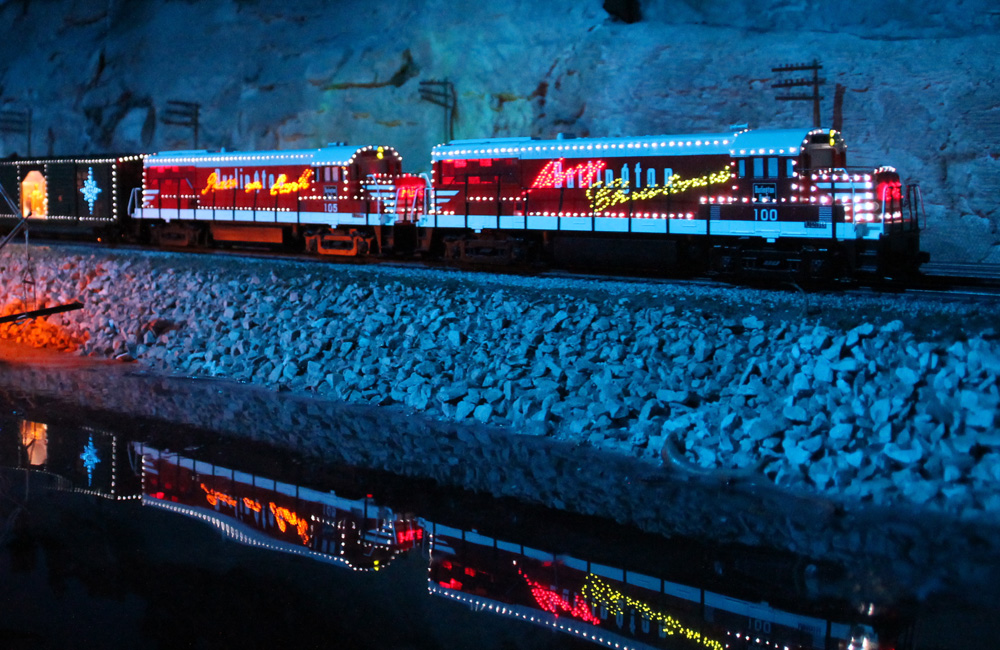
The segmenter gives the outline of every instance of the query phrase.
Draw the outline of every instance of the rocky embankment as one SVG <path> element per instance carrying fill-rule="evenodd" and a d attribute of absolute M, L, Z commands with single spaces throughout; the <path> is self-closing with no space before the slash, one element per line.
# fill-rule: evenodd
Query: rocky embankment
<path fill-rule="evenodd" d="M 357 403 L 376 404 L 444 419 L 495 424 L 517 434 L 563 439 L 696 474 L 766 478 L 777 485 L 851 501 L 911 504 L 974 519 L 1000 516 L 1000 435 L 996 428 L 1000 391 L 1000 341 L 992 328 L 1000 306 L 888 296 L 809 295 L 693 285 L 516 277 L 376 266 L 320 265 L 281 261 L 33 247 L 30 257 L 39 307 L 81 300 L 84 310 L 0 328 L 1 337 L 106 357 L 132 358 L 153 371 L 224 377 Z M 8 290 L 5 314 L 22 309 L 15 296 L 28 261 L 17 246 L 0 256 L 0 278 Z"/>

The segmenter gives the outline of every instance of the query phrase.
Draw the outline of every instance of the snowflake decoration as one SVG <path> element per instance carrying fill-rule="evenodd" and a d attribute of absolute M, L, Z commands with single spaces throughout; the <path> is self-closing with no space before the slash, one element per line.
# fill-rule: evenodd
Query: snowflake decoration
<path fill-rule="evenodd" d="M 92 435 L 91 435 L 87 445 L 80 457 L 83 462 L 88 474 L 88 485 L 89 487 L 92 483 L 93 470 L 100 461 L 100 460 L 97 454 L 97 449 L 94 444 Z"/>
<path fill-rule="evenodd" d="M 93 171 L 91 166 L 88 170 L 88 176 L 81 189 L 83 195 L 89 206 L 90 214 L 93 214 L 94 203 L 97 200 L 98 194 L 102 192 L 101 188 L 99 188 L 93 178 Z"/>

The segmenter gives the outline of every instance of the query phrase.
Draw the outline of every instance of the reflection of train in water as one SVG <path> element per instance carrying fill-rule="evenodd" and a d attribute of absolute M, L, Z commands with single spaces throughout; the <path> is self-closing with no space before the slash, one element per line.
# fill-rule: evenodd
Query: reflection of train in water
<path fill-rule="evenodd" d="M 61 476 L 68 490 L 89 494 L 112 500 L 129 500 L 139 498 L 139 480 L 128 464 L 130 457 L 119 444 L 119 436 L 101 429 L 86 427 L 69 431 L 61 429 L 57 435 L 52 435 L 46 423 L 21 419 L 17 426 L 17 445 L 0 444 L 0 466 L 21 468 Z"/>
<path fill-rule="evenodd" d="M 765 647 L 782 650 L 855 650 L 893 647 L 878 644 L 878 637 L 870 625 L 854 625 L 779 610 L 764 603 L 754 603 L 644 574 L 540 550 L 441 525 L 427 524 L 431 546 L 430 592 L 484 610 L 551 627 L 617 649 L 684 648 L 718 650 L 747 650 Z"/>
<path fill-rule="evenodd" d="M 405 552 L 426 554 L 429 563 L 428 590 L 432 595 L 467 604 L 474 609 L 546 627 L 616 650 L 752 650 L 900 650 L 909 646 L 909 640 L 887 639 L 882 621 L 840 608 L 806 613 L 808 604 L 794 612 L 700 587 L 691 586 L 630 569 L 564 555 L 403 514 L 375 502 L 371 495 L 351 499 L 200 460 L 191 455 L 168 452 L 137 442 L 123 443 L 118 435 L 90 428 L 54 435 L 43 423 L 21 422 L 17 445 L 0 445 L 0 464 L 59 473 L 70 479 L 62 488 L 118 500 L 141 497 L 143 504 L 206 521 L 239 543 L 309 558 L 358 571 L 380 571 Z"/>
<path fill-rule="evenodd" d="M 133 443 L 133 449 L 142 459 L 143 503 L 203 519 L 238 541 L 333 562 L 358 570 L 380 570 L 401 553 L 414 547 L 423 538 L 423 531 L 414 518 L 400 516 L 389 509 L 372 503 L 369 497 L 353 500 L 239 471 Z"/>
<path fill-rule="evenodd" d="M 206 519 L 239 541 L 341 563 L 354 569 L 382 569 L 402 552 L 417 548 L 430 550 L 430 593 L 466 602 L 475 607 L 557 629 L 615 648 L 706 648 L 712 650 L 763 648 L 806 650 L 880 648 L 872 628 L 793 613 L 647 575 L 537 549 L 397 513 L 366 498 L 354 500 L 268 479 L 171 453 L 165 453 L 136 443 L 133 448 L 142 456 L 144 503 Z"/>

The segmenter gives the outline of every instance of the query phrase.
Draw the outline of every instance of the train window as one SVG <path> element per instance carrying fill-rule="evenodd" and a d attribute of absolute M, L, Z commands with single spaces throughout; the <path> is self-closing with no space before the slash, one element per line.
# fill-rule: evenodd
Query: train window
<path fill-rule="evenodd" d="M 38 170 L 33 170 L 27 174 L 24 180 L 21 184 L 21 205 L 22 215 L 26 217 L 31 216 L 42 217 L 47 216 L 46 200 L 47 190 L 45 177 Z"/>
<path fill-rule="evenodd" d="M 375 157 L 364 157 L 358 159 L 357 164 L 360 177 L 366 177 L 376 175 L 387 174 L 389 171 L 389 162 L 384 159 L 379 159 Z"/>
<path fill-rule="evenodd" d="M 822 169 L 834 167 L 834 151 L 832 147 L 810 147 L 808 150 L 810 165 L 810 169 Z"/>
<path fill-rule="evenodd" d="M 745 159 L 740 159 L 738 162 L 738 176 L 743 179 L 746 175 L 746 163 Z"/>
<path fill-rule="evenodd" d="M 756 178 L 760 178 L 764 177 L 763 158 L 753 158 L 753 176 Z"/>
<path fill-rule="evenodd" d="M 778 158 L 767 158 L 767 176 L 770 178 L 778 178 Z"/>
<path fill-rule="evenodd" d="M 794 170 L 794 160 L 789 157 L 786 161 L 786 178 L 793 178 L 795 173 Z"/>

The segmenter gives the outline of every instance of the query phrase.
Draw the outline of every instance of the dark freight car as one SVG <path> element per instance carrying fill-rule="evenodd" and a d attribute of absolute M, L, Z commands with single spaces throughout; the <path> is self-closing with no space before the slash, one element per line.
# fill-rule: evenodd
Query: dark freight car
<path fill-rule="evenodd" d="M 5 202 L 0 207 L 0 228 L 7 229 L 22 217 L 28 217 L 30 230 L 41 234 L 103 237 L 120 231 L 129 218 L 129 202 L 133 189 L 142 186 L 142 156 L 95 156 L 91 157 L 59 158 L 9 159 L 0 161 L 0 183 L 15 203 L 16 213 Z"/>

